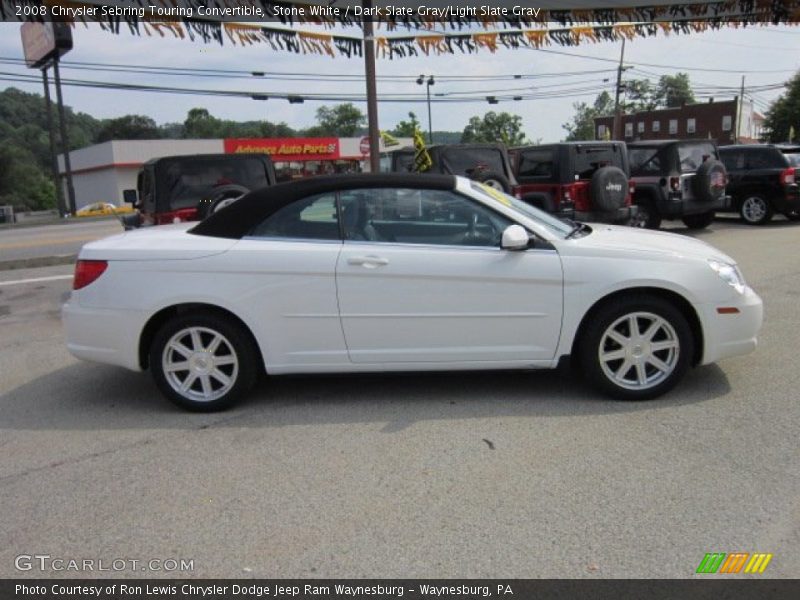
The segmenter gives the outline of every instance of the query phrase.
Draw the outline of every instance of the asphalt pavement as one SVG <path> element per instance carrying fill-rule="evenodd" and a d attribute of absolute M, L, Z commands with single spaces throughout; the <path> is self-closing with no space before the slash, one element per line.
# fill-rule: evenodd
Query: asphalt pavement
<path fill-rule="evenodd" d="M 42 263 L 54 264 L 72 262 L 83 244 L 103 237 L 122 232 L 122 226 L 117 218 L 104 218 L 102 219 L 74 219 L 61 223 L 33 226 L 14 226 L 0 228 L 0 270 L 11 268 L 23 268 L 27 266 L 38 266 Z"/>
<path fill-rule="evenodd" d="M 676 390 L 656 401 L 629 403 L 601 399 L 575 378 L 550 372 L 296 377 L 263 381 L 245 404 L 222 414 L 202 415 L 183 413 L 162 399 L 148 375 L 76 361 L 65 351 L 58 310 L 70 287 L 70 266 L 0 272 L 0 570 L 0 577 L 92 576 L 92 572 L 17 571 L 15 556 L 42 553 L 66 559 L 193 559 L 192 571 L 146 571 L 131 568 L 101 575 L 223 577 L 619 577 L 652 578 L 691 577 L 707 552 L 768 552 L 774 555 L 763 577 L 800 577 L 799 371 L 797 363 L 800 280 L 799 224 L 780 221 L 755 229 L 727 219 L 696 235 L 736 257 L 748 281 L 765 299 L 766 318 L 756 353 L 694 370 Z"/>

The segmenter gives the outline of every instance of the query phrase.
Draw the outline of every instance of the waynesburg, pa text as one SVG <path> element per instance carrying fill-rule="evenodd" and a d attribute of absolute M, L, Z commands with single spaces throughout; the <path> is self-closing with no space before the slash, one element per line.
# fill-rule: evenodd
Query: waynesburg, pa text
<path fill-rule="evenodd" d="M 122 583 L 105 585 L 73 584 L 60 584 L 36 585 L 16 584 L 15 597 L 52 595 L 95 598 L 121 596 L 141 597 L 146 596 L 174 596 L 178 594 L 182 597 L 203 598 L 228 597 L 232 596 L 285 598 L 301 596 L 346 596 L 361 597 L 365 595 L 385 597 L 390 596 L 401 598 L 407 592 L 415 597 L 433 598 L 457 596 L 476 597 L 513 596 L 512 586 L 505 584 L 499 584 L 495 586 L 462 584 L 458 585 L 435 585 L 419 584 L 414 586 L 392 585 L 350 585 L 346 584 L 324 585 L 303 584 L 299 585 L 219 584 L 210 585 L 158 583 L 136 584 Z"/>

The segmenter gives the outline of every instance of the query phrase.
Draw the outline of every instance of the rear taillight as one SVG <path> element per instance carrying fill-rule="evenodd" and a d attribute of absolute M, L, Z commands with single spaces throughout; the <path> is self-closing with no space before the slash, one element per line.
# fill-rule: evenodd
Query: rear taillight
<path fill-rule="evenodd" d="M 781 181 L 783 185 L 793 185 L 796 181 L 796 172 L 795 168 L 791 167 L 790 168 L 784 169 L 781 174 Z"/>
<path fill-rule="evenodd" d="M 680 191 L 680 177 L 670 177 L 669 184 L 670 182 L 670 189 L 675 192 Z"/>
<path fill-rule="evenodd" d="M 73 290 L 78 290 L 87 286 L 99 278 L 107 268 L 108 264 L 107 261 L 95 260 L 78 260 L 76 264 L 73 283 Z"/>

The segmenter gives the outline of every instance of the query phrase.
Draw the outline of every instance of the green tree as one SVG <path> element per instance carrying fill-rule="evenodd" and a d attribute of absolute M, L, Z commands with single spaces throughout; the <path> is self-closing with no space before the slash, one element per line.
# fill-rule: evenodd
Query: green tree
<path fill-rule="evenodd" d="M 463 132 L 461 143 L 500 142 L 510 146 L 517 146 L 525 143 L 526 139 L 525 135 L 522 131 L 522 117 L 505 112 L 497 113 L 489 110 L 483 117 L 473 116 L 469 121 Z"/>
<path fill-rule="evenodd" d="M 623 112 L 627 113 L 653 110 L 659 106 L 659 101 L 657 97 L 656 91 L 648 80 L 644 79 L 629 80 L 624 82 L 624 98 L 621 100 L 620 107 Z"/>
<path fill-rule="evenodd" d="M 96 141 L 100 143 L 111 140 L 135 140 L 158 139 L 161 137 L 159 128 L 153 119 L 149 117 L 140 115 L 125 115 L 125 116 L 113 119 L 105 120 L 101 128 L 97 134 Z"/>
<path fill-rule="evenodd" d="M 773 143 L 791 141 L 796 142 L 800 139 L 800 70 L 785 84 L 786 90 L 770 107 L 765 116 L 764 125 L 766 140 Z M 792 139 L 790 140 L 790 133 L 794 133 Z"/>
<path fill-rule="evenodd" d="M 210 139 L 222 137 L 221 132 L 222 127 L 220 120 L 210 115 L 209 110 L 202 108 L 194 108 L 188 111 L 186 120 L 184 122 L 184 136 L 188 139 Z"/>
<path fill-rule="evenodd" d="M 696 100 L 689 79 L 689 74 L 680 72 L 672 76 L 666 75 L 661 77 L 654 93 L 654 98 L 658 107 L 679 107 L 684 104 L 694 103 Z"/>
<path fill-rule="evenodd" d="M 316 110 L 317 125 L 306 130 L 305 134 L 312 137 L 324 136 L 341 137 L 351 137 L 357 134 L 366 123 L 366 116 L 350 102 L 329 107 L 322 106 Z"/>
<path fill-rule="evenodd" d="M 614 101 L 608 92 L 605 91 L 599 94 L 592 105 L 583 102 L 579 102 L 572 104 L 575 111 L 572 121 L 564 124 L 563 128 L 567 130 L 566 141 L 595 140 L 595 118 L 613 115 L 614 109 Z"/>
<path fill-rule="evenodd" d="M 420 123 L 415 113 L 413 112 L 408 112 L 409 120 L 407 121 L 400 121 L 391 133 L 395 136 L 400 137 L 413 137 L 416 130 L 420 129 Z"/>

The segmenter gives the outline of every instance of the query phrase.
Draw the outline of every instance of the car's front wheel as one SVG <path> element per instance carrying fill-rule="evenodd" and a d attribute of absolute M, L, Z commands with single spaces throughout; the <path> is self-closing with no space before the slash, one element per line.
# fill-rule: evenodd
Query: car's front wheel
<path fill-rule="evenodd" d="M 677 308 L 667 301 L 655 296 L 638 295 L 628 297 L 605 305 L 592 315 L 580 341 L 580 363 L 590 383 L 605 394 L 624 400 L 644 400 L 662 395 L 675 386 L 689 367 L 693 353 L 693 339 L 687 319 Z"/>
<path fill-rule="evenodd" d="M 236 323 L 216 314 L 206 313 L 180 315 L 167 322 L 154 337 L 150 352 L 150 364 L 156 384 L 165 396 L 179 406 L 194 411 L 209 412 L 228 408 L 253 386 L 258 374 L 258 353 L 249 335 Z"/>

